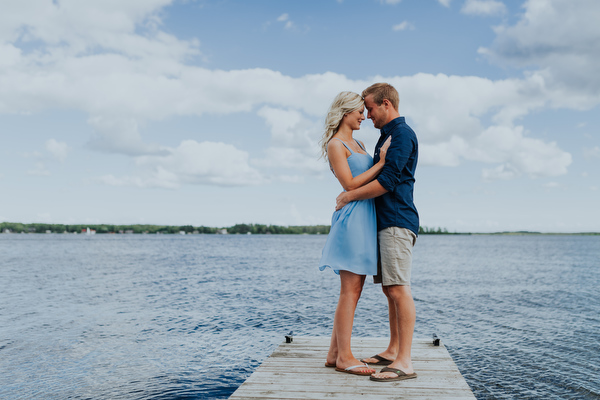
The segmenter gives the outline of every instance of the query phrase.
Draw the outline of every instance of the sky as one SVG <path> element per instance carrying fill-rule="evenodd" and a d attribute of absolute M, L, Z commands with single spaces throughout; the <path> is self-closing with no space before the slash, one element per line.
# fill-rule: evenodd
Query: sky
<path fill-rule="evenodd" d="M 302 1 L 254 0 L 3 0 L 0 6 L 0 222 L 80 224 L 145 224 L 225 227 L 240 223 L 287 225 L 329 224 L 341 187 L 319 155 L 319 144 L 328 107 L 340 91 L 360 92 L 374 82 L 392 83 L 400 95 L 400 113 L 417 134 L 420 152 L 415 185 L 415 201 L 423 226 L 457 232 L 535 231 L 544 232 L 600 232 L 600 73 L 600 3 L 596 0 L 308 0 Z M 372 152 L 379 133 L 368 119 L 354 135 Z"/>

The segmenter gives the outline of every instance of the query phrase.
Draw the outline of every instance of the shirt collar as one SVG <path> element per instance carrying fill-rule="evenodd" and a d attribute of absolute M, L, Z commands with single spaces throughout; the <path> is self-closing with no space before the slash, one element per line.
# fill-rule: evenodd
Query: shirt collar
<path fill-rule="evenodd" d="M 405 123 L 405 117 L 398 117 L 387 123 L 384 127 L 382 127 L 380 131 L 381 135 L 389 135 L 391 132 L 397 125 Z"/>

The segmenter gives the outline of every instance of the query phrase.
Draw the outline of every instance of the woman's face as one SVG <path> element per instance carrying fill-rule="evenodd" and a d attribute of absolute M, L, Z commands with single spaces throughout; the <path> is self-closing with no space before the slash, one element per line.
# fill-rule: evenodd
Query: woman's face
<path fill-rule="evenodd" d="M 365 120 L 364 111 L 364 106 L 361 107 L 349 113 L 344 116 L 343 121 L 345 123 L 353 130 L 359 130 L 362 121 Z"/>

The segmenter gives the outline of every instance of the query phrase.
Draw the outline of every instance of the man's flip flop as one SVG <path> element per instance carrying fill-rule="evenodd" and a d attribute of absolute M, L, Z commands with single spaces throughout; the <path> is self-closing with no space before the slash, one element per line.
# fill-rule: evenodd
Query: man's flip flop
<path fill-rule="evenodd" d="M 374 362 L 368 363 L 374 365 L 383 366 L 392 364 L 393 360 L 390 360 L 383 357 L 377 354 L 376 355 L 367 358 L 373 358 L 378 360 L 377 362 L 373 363 Z M 366 362 L 365 359 L 361 359 L 360 361 L 362 362 Z"/>
<path fill-rule="evenodd" d="M 357 371 L 354 371 L 354 369 L 359 368 L 369 368 L 369 367 L 366 363 L 364 364 L 356 365 L 343 369 L 336 367 L 335 370 L 339 372 L 342 372 L 357 375 L 365 376 L 369 376 L 373 373 L 369 372 Z"/>
<path fill-rule="evenodd" d="M 396 381 L 409 379 L 416 378 L 418 374 L 414 373 L 408 374 L 400 370 L 392 368 L 387 367 L 383 367 L 380 372 L 391 372 L 397 375 L 396 377 L 384 378 L 377 378 L 373 376 L 370 377 L 370 380 L 382 382 L 387 381 Z"/>
<path fill-rule="evenodd" d="M 331 364 L 326 362 L 325 365 L 325 367 L 331 368 L 335 368 L 336 366 L 336 364 L 335 363 Z"/>

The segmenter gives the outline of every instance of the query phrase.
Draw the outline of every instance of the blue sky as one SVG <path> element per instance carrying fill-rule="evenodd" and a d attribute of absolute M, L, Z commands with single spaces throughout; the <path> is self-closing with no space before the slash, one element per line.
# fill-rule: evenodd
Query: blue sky
<path fill-rule="evenodd" d="M 600 3 L 594 0 L 426 0 L 214 1 L 130 0 L 126 1 L 12 0 L 1 3 L 0 21 L 0 221 L 66 223 L 140 223 L 182 225 L 228 226 L 238 223 L 293 225 L 328 224 L 341 188 L 319 155 L 317 146 L 327 108 L 339 90 L 360 91 L 377 80 L 392 83 L 400 92 L 400 111 L 417 133 L 421 152 L 414 194 L 422 225 L 460 232 L 491 232 L 513 230 L 552 232 L 600 231 L 600 136 L 598 132 L 600 95 L 600 26 Z M 367 120 L 355 136 L 372 149 L 379 134 Z"/>

